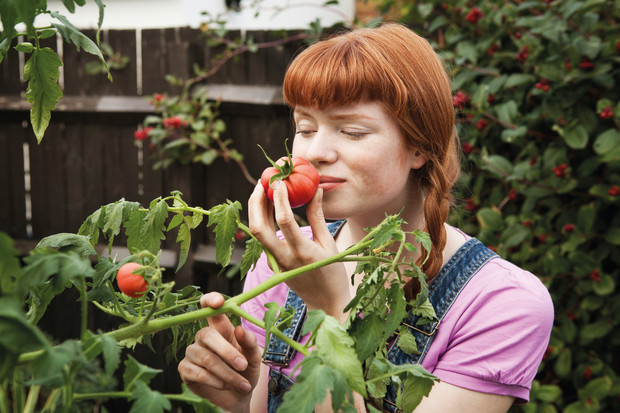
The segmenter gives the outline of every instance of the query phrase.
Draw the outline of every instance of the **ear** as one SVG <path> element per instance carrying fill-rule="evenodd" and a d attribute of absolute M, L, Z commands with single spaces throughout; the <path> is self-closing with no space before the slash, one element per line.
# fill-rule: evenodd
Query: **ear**
<path fill-rule="evenodd" d="M 427 160 L 427 159 L 420 151 L 416 150 L 412 155 L 410 165 L 411 165 L 411 169 L 415 170 L 419 169 L 426 164 Z"/>

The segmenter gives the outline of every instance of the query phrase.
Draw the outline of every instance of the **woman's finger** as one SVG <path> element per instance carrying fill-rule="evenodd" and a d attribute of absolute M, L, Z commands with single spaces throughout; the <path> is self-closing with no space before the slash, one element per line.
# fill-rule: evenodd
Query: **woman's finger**
<path fill-rule="evenodd" d="M 293 250 L 302 252 L 307 250 L 309 240 L 307 236 L 304 235 L 295 219 L 288 197 L 288 190 L 286 184 L 280 181 L 273 182 L 274 193 L 273 197 L 274 201 L 275 219 L 281 231 L 289 246 L 293 248 Z"/>
<path fill-rule="evenodd" d="M 323 189 L 319 188 L 311 201 L 307 206 L 306 211 L 306 216 L 313 233 L 314 240 L 320 244 L 324 248 L 335 248 L 335 241 L 328 228 L 324 215 L 322 206 L 323 194 Z"/>

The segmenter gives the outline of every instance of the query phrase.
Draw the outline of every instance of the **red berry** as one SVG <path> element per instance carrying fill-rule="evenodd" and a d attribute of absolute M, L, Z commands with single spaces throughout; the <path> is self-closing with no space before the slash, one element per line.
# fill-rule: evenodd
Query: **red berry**
<path fill-rule="evenodd" d="M 590 380 L 592 377 L 592 368 L 591 366 L 587 366 L 584 371 L 582 375 L 585 380 Z"/>
<path fill-rule="evenodd" d="M 544 243 L 545 243 L 547 239 L 547 235 L 545 234 L 540 234 L 538 237 L 539 242 Z"/>
<path fill-rule="evenodd" d="M 544 353 L 543 358 L 544 359 L 548 358 L 552 353 L 554 348 L 552 346 L 548 346 Z"/>
<path fill-rule="evenodd" d="M 524 226 L 527 227 L 531 227 L 532 225 L 532 221 L 530 220 L 525 220 L 523 223 Z"/>
<path fill-rule="evenodd" d="M 475 147 L 468 142 L 464 142 L 462 146 L 463 151 L 465 154 L 469 154 L 473 152 L 474 148 Z"/>
<path fill-rule="evenodd" d="M 176 129 L 180 128 L 183 123 L 179 117 L 175 116 L 167 118 L 163 118 L 163 124 L 165 128 L 172 128 Z"/>
<path fill-rule="evenodd" d="M 459 90 L 453 98 L 453 106 L 459 109 L 461 109 L 465 106 L 467 99 L 465 95 L 460 91 Z"/>
<path fill-rule="evenodd" d="M 481 131 L 486 128 L 489 122 L 488 121 L 484 119 L 479 119 L 481 120 L 478 120 L 475 126 L 477 130 Z"/>
<path fill-rule="evenodd" d="M 568 319 L 574 322 L 575 321 L 576 321 L 578 317 L 577 316 L 574 312 L 570 311 L 567 314 Z"/>
<path fill-rule="evenodd" d="M 529 54 L 528 46 L 526 45 L 524 45 L 522 49 L 517 53 L 516 58 L 516 59 L 520 61 L 524 61 L 528 58 Z"/>
<path fill-rule="evenodd" d="M 154 128 L 152 127 L 147 127 L 147 128 L 136 130 L 134 133 L 134 137 L 136 140 L 143 141 L 147 139 L 151 130 Z"/>
<path fill-rule="evenodd" d="M 615 197 L 620 195 L 620 187 L 617 185 L 613 185 L 613 186 L 609 188 L 607 192 L 609 194 L 607 195 L 613 196 Z"/>
<path fill-rule="evenodd" d="M 238 241 L 242 241 L 245 237 L 245 233 L 243 231 L 239 230 L 235 233 L 235 239 Z"/>
<path fill-rule="evenodd" d="M 474 211 L 477 207 L 477 206 L 474 200 L 470 198 L 468 198 L 464 201 L 466 201 L 465 208 L 468 211 Z"/>
<path fill-rule="evenodd" d="M 572 63 L 570 58 L 566 58 L 565 61 L 564 66 L 566 70 L 570 70 L 572 67 Z"/>
<path fill-rule="evenodd" d="M 497 248 L 494 246 L 488 246 L 488 249 L 492 250 L 493 252 L 497 253 Z"/>
<path fill-rule="evenodd" d="M 495 52 L 499 49 L 499 46 L 496 44 L 492 44 L 488 50 L 487 52 L 489 56 L 493 56 Z"/>
<path fill-rule="evenodd" d="M 556 176 L 559 177 L 563 177 L 565 176 L 565 172 L 568 166 L 567 164 L 563 163 L 559 165 L 554 167 L 553 166 L 553 171 Z"/>
<path fill-rule="evenodd" d="M 496 97 L 492 94 L 489 93 L 487 98 L 487 102 L 490 103 L 494 102 L 496 99 Z"/>
<path fill-rule="evenodd" d="M 584 56 L 584 57 L 581 58 L 581 61 L 579 65 L 579 68 L 586 70 L 589 70 L 594 69 L 594 63 Z"/>
<path fill-rule="evenodd" d="M 599 283 L 601 281 L 600 272 L 598 269 L 594 269 L 590 275 L 590 277 L 595 283 Z"/>
<path fill-rule="evenodd" d="M 480 9 L 476 7 L 475 7 L 471 9 L 471 10 L 466 16 L 466 21 L 467 19 L 470 23 L 475 24 L 477 23 L 479 19 L 483 17 L 483 15 Z"/>
<path fill-rule="evenodd" d="M 569 232 L 573 232 L 575 229 L 575 225 L 570 223 L 569 224 L 565 224 L 563 228 L 563 231 L 569 233 Z"/>
<path fill-rule="evenodd" d="M 613 118 L 614 114 L 611 106 L 606 106 L 602 111 L 600 114 L 600 118 L 602 119 L 606 119 Z"/>
<path fill-rule="evenodd" d="M 517 197 L 517 191 L 513 188 L 511 188 L 508 194 L 508 198 L 512 200 L 515 200 Z"/>

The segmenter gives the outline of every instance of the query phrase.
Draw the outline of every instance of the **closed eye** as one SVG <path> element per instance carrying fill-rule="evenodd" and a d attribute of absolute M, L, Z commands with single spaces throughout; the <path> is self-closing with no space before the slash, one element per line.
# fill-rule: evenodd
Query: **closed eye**
<path fill-rule="evenodd" d="M 355 138 L 361 138 L 369 133 L 365 132 L 349 131 L 344 131 L 343 129 L 342 133 L 348 136 Z"/>
<path fill-rule="evenodd" d="M 306 136 L 310 136 L 312 134 L 316 132 L 317 131 L 311 130 L 298 130 L 297 132 L 296 130 L 296 135 Z"/>

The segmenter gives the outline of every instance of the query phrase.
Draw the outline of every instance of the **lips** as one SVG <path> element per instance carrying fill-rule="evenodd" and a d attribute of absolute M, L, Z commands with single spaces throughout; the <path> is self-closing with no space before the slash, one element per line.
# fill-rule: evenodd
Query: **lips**
<path fill-rule="evenodd" d="M 329 176 L 320 176 L 319 187 L 323 188 L 324 191 L 328 191 L 336 188 L 341 185 L 345 183 L 345 179 Z"/>

